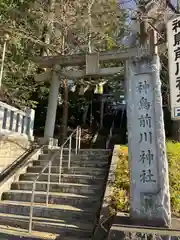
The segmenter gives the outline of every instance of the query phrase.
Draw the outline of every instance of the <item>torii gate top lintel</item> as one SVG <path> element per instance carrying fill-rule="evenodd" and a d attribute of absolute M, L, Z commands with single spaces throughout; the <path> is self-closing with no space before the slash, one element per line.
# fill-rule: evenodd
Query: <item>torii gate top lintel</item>
<path fill-rule="evenodd" d="M 83 53 L 83 54 L 63 55 L 49 56 L 37 57 L 33 59 L 34 62 L 40 66 L 38 67 L 45 68 L 52 68 L 56 65 L 59 65 L 63 67 L 72 66 L 86 65 L 86 56 L 88 55 L 92 55 L 95 53 L 89 54 Z M 122 50 L 118 50 L 99 52 L 99 61 L 102 61 L 107 62 L 113 60 L 118 60 L 120 61 L 125 60 L 129 58 L 137 56 L 138 52 L 137 48 L 130 48 L 128 49 Z"/>
<path fill-rule="evenodd" d="M 101 77 L 105 77 L 116 74 L 122 73 L 123 69 L 122 65 L 121 67 L 100 68 L 100 62 L 108 62 L 116 60 L 117 61 L 124 61 L 131 58 L 136 58 L 145 52 L 140 52 L 141 48 L 135 48 L 131 48 L 123 50 L 117 50 L 102 52 L 96 52 L 89 54 L 82 54 L 64 55 L 54 56 L 37 57 L 34 61 L 42 68 L 47 68 L 55 70 L 56 72 L 60 72 L 59 77 L 60 79 L 65 77 L 71 79 L 81 79 L 87 77 L 94 77 L 96 78 Z M 50 80 L 51 78 L 51 71 L 46 71 L 46 72 L 35 76 L 35 80 L 40 82 Z M 85 65 L 85 67 L 81 70 L 68 70 L 64 68 L 74 66 L 81 66 Z M 145 53 L 147 57 L 148 48 Z"/>

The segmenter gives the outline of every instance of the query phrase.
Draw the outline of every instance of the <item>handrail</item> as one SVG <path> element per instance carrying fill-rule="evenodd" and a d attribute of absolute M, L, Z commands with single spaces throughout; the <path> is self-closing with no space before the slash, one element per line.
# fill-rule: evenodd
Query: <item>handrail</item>
<path fill-rule="evenodd" d="M 15 166 L 16 168 L 17 166 L 22 160 L 22 159 L 26 159 L 28 155 L 32 153 L 36 148 L 33 148 L 31 145 L 29 149 L 28 149 L 24 152 L 10 164 L 6 167 L 0 172 L 0 182 L 2 178 L 7 175 L 10 171 L 14 170 Z"/>
<path fill-rule="evenodd" d="M 33 213 L 33 209 L 35 193 L 36 185 L 37 181 L 47 168 L 48 168 L 48 180 L 47 187 L 46 202 L 46 206 L 48 206 L 49 200 L 49 196 L 51 172 L 52 162 L 55 160 L 59 153 L 60 153 L 59 172 L 59 185 L 61 182 L 62 169 L 63 153 L 64 147 L 69 141 L 68 154 L 68 169 L 70 169 L 71 163 L 71 158 L 72 142 L 72 138 L 75 133 L 76 133 L 76 143 L 75 154 L 77 154 L 79 149 L 80 149 L 81 135 L 81 128 L 78 126 L 70 135 L 66 140 L 61 146 L 58 152 L 56 152 L 52 155 L 51 159 L 44 167 L 39 173 L 38 175 L 33 182 L 32 192 L 31 199 L 30 211 L 29 228 L 29 233 L 33 232 L 32 231 Z"/>

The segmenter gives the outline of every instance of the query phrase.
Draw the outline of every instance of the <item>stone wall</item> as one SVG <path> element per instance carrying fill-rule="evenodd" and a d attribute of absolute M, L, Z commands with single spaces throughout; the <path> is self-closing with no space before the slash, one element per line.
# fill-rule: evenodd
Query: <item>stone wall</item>
<path fill-rule="evenodd" d="M 28 137 L 29 140 L 34 140 L 33 134 L 34 126 L 34 122 L 35 112 L 34 110 L 29 108 L 25 108 L 24 111 L 21 110 L 7 104 L 0 101 L 0 134 L 3 135 L 15 134 L 19 136 Z"/>
<path fill-rule="evenodd" d="M 0 138 L 0 172 L 4 171 L 2 170 L 4 169 L 11 164 L 19 157 L 29 148 L 30 144 L 30 143 L 27 138 L 21 136 L 5 135 L 1 135 Z"/>

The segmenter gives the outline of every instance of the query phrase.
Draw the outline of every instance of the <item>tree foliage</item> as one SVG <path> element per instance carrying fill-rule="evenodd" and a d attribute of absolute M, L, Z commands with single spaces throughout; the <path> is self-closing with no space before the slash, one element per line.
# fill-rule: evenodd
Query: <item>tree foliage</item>
<path fill-rule="evenodd" d="M 27 103 L 31 105 L 34 103 L 27 101 L 30 97 L 32 92 L 36 90 L 36 85 L 33 80 L 33 75 L 36 70 L 36 66 L 33 62 L 29 60 L 31 56 L 35 55 L 38 50 L 38 33 L 40 32 L 38 24 L 39 23 L 34 20 L 39 17 L 32 16 L 30 6 L 35 1 L 15 1 L 3 0 L 0 4 L 0 31 L 1 37 L 0 48 L 1 46 L 0 52 L 2 52 L 3 46 L 5 40 L 4 37 L 7 32 L 10 38 L 7 44 L 5 61 L 5 65 L 3 75 L 3 88 L 7 89 L 10 94 L 10 96 L 17 105 L 22 106 L 26 105 Z"/>
<path fill-rule="evenodd" d="M 51 55 L 56 54 L 70 54 L 88 51 L 88 35 L 90 30 L 88 20 L 88 5 L 89 1 L 79 0 L 18 0 L 0 0 L 0 54 L 2 54 L 5 33 L 9 33 L 10 38 L 7 44 L 4 72 L 3 73 L 3 88 L 9 93 L 10 97 L 15 104 L 21 107 L 27 105 L 34 107 L 37 103 L 32 97 L 38 93 L 38 99 L 43 96 L 47 96 L 47 85 L 35 83 L 33 75 L 37 73 L 39 67 L 34 64 L 32 60 L 34 56 L 39 56 L 44 52 Z M 117 1 L 113 0 L 100 0 L 95 2 L 92 8 L 92 45 L 94 51 L 110 49 L 118 46 L 116 39 L 124 32 L 125 26 L 126 12 L 119 7 Z M 50 41 L 45 41 L 48 35 Z"/>

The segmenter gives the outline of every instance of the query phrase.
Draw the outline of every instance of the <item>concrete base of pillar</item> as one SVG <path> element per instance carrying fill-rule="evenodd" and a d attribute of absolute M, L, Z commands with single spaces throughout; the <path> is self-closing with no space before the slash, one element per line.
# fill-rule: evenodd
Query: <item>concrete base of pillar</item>
<path fill-rule="evenodd" d="M 47 138 L 43 137 L 45 138 L 38 138 L 38 143 L 41 145 L 49 146 L 47 147 L 50 148 L 58 147 L 58 139 L 52 138 Z"/>
<path fill-rule="evenodd" d="M 169 239 L 174 240 L 178 239 L 178 235 L 180 235 L 180 233 L 178 233 L 178 229 L 180 229 L 180 222 L 178 218 L 172 218 L 172 226 L 169 228 L 161 227 L 163 226 L 157 227 L 156 225 L 156 228 L 148 225 L 147 226 L 145 221 L 142 223 L 136 222 L 130 218 L 129 214 L 125 213 L 118 212 L 116 216 L 114 218 L 113 223 L 109 232 L 108 238 L 106 239 L 111 240 L 116 240 L 127 239 L 131 240 L 136 239 L 160 239 L 165 240 Z"/>

